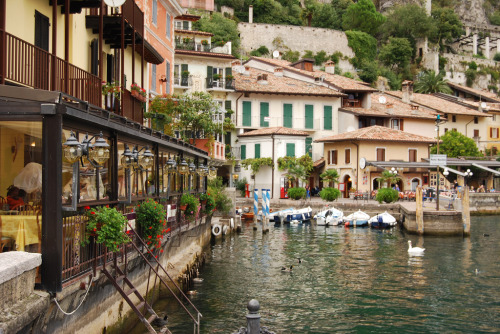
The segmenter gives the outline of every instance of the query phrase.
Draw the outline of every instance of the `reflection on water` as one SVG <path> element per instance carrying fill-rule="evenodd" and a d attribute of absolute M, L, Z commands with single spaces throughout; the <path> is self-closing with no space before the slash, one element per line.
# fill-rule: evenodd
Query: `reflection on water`
<path fill-rule="evenodd" d="M 207 263 L 201 272 L 204 282 L 196 286 L 197 292 L 192 299 L 203 315 L 201 333 L 232 333 L 246 324 L 247 303 L 252 297 L 260 301 L 261 324 L 278 333 L 323 333 L 346 332 L 395 333 L 440 333 L 444 332 L 465 333 L 497 332 L 500 328 L 500 290 L 498 286 L 500 275 L 500 217 L 473 217 L 471 237 L 422 237 L 407 234 L 402 230 L 381 231 L 364 228 L 350 229 L 339 227 L 319 227 L 308 225 L 271 227 L 269 234 L 263 235 L 260 230 L 254 231 L 250 226 L 244 227 L 242 234 L 229 237 L 212 245 Z M 194 328 L 174 302 L 167 300 L 154 305 L 158 311 L 168 311 L 170 328 L 173 333 L 190 333 Z M 408 239 L 413 245 L 426 248 L 424 256 L 408 256 Z M 282 272 L 280 267 L 294 264 L 293 272 Z"/>

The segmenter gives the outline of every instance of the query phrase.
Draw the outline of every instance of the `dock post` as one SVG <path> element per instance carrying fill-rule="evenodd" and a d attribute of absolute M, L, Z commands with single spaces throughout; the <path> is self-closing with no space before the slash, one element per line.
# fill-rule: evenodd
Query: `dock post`
<path fill-rule="evenodd" d="M 247 307 L 247 308 L 249 312 L 246 317 L 247 317 L 247 334 L 259 334 L 260 332 L 260 320 L 261 316 L 258 312 L 260 308 L 260 304 L 259 303 L 256 299 L 253 299 L 248 302 Z"/>
<path fill-rule="evenodd" d="M 423 195 L 421 186 L 418 186 L 416 190 L 416 215 L 417 233 L 421 235 L 424 233 L 424 229 L 423 210 Z"/>
<path fill-rule="evenodd" d="M 257 224 L 258 206 L 258 189 L 254 189 L 254 208 L 253 225 L 253 230 L 257 230 Z"/>
<path fill-rule="evenodd" d="M 470 234 L 470 213 L 469 190 L 468 186 L 465 186 L 464 189 L 462 196 L 462 214 L 463 228 L 463 232 L 464 236 L 469 236 Z"/>

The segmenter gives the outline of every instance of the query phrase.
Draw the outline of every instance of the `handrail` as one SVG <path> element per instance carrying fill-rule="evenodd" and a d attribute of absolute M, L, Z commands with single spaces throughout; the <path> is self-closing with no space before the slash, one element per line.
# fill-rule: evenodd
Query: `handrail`
<path fill-rule="evenodd" d="M 196 319 L 183 303 L 172 290 L 154 267 L 152 263 L 150 263 L 143 253 L 134 242 L 131 242 L 132 245 L 150 267 L 152 269 L 163 284 L 170 292 L 175 298 L 182 307 L 188 314 L 198 328 L 198 334 L 199 334 L 200 322 L 200 318 L 202 315 L 187 296 L 186 296 L 182 290 L 167 272 L 155 256 L 151 251 L 144 241 L 137 233 L 130 223 L 127 224 L 136 237 L 141 243 L 143 247 L 147 249 L 147 251 L 152 257 L 157 264 L 174 285 L 178 289 L 180 293 L 184 298 L 193 308 L 196 311 L 198 319 Z M 129 235 L 129 239 L 131 239 Z"/>

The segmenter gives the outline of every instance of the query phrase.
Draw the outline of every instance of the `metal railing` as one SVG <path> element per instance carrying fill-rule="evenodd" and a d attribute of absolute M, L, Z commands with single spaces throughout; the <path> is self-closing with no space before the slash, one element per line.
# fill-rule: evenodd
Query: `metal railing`
<path fill-rule="evenodd" d="M 7 80 L 26 86 L 39 89 L 60 91 L 96 105 L 100 105 L 102 97 L 101 92 L 101 81 L 98 77 L 75 66 L 62 59 L 11 34 L 6 33 L 6 48 L 3 52 L 5 57 L 6 66 L 5 73 L 0 73 Z"/>
<path fill-rule="evenodd" d="M 215 79 L 211 77 L 207 77 L 209 78 L 206 78 L 206 85 L 207 89 L 221 89 L 234 90 L 235 88 L 235 80 L 233 79 L 227 79 L 223 78 Z"/>

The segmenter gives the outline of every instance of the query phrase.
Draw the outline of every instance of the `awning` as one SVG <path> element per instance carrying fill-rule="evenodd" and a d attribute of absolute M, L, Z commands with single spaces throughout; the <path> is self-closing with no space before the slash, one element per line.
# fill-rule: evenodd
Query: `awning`
<path fill-rule="evenodd" d="M 144 59 L 149 63 L 158 65 L 162 63 L 163 63 L 164 59 L 162 56 L 147 40 L 143 39 L 144 45 Z M 136 52 L 141 53 L 142 53 L 142 44 L 136 44 Z"/>
<path fill-rule="evenodd" d="M 481 165 L 480 164 L 472 163 L 472 166 L 474 166 L 478 168 L 482 169 L 497 175 L 500 175 L 500 172 L 489 168 Z"/>

